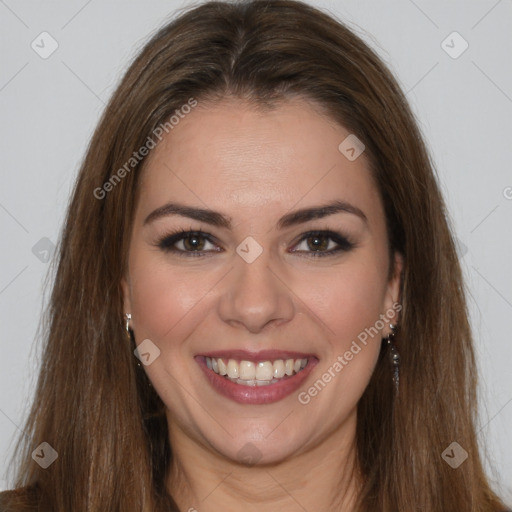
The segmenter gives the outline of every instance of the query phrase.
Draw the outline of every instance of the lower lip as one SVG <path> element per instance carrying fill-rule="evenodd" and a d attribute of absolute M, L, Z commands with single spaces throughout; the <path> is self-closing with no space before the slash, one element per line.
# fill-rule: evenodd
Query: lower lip
<path fill-rule="evenodd" d="M 246 404 L 268 404 L 276 402 L 286 397 L 296 391 L 311 372 L 318 362 L 317 358 L 308 358 L 308 364 L 299 372 L 291 376 L 285 376 L 280 381 L 273 384 L 258 386 L 245 386 L 231 381 L 227 378 L 216 373 L 208 368 L 204 356 L 197 356 L 196 360 L 210 383 L 215 390 L 222 395 L 236 402 Z"/>

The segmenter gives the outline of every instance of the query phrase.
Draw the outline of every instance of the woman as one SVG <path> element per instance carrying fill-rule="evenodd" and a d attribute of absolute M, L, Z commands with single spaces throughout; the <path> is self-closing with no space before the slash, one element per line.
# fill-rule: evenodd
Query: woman
<path fill-rule="evenodd" d="M 420 133 L 397 82 L 371 49 L 339 22 L 303 3 L 285 0 L 236 3 L 211 2 L 188 11 L 156 34 L 132 64 L 106 109 L 83 163 L 67 214 L 50 308 L 46 346 L 34 405 L 26 427 L 31 442 L 21 445 L 16 489 L 2 495 L 1 510 L 90 511 L 224 510 L 469 511 L 497 511 L 506 509 L 490 487 L 483 470 L 475 433 L 475 363 L 459 265 L 441 196 Z"/>

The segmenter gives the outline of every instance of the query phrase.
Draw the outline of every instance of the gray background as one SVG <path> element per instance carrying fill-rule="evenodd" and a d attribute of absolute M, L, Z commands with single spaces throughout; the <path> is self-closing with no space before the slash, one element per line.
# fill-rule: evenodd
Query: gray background
<path fill-rule="evenodd" d="M 481 369 L 481 415 L 479 421 L 479 437 L 489 459 L 488 470 L 496 488 L 512 502 L 512 382 L 510 333 L 512 326 L 512 228 L 512 69 L 512 0 L 434 1 L 417 0 L 377 1 L 359 0 L 329 1 L 310 1 L 340 17 L 377 50 L 399 79 L 416 114 L 432 154 L 458 239 L 461 259 L 466 276 L 479 365 Z M 42 289 L 52 243 L 56 243 L 73 181 L 87 144 L 105 104 L 132 57 L 154 30 L 164 24 L 176 9 L 191 3 L 172 1 L 43 1 L 0 0 L 0 27 L 1 53 L 0 76 L 1 143 L 0 162 L 0 225 L 3 242 L 0 258 L 0 303 L 2 336 L 0 348 L 0 489 L 8 486 L 7 460 L 20 429 L 34 388 L 37 371 L 36 329 L 44 300 Z M 31 48 L 32 40 L 40 52 L 51 50 L 51 40 L 39 35 L 45 30 L 57 41 L 58 49 L 45 60 Z M 464 41 L 455 36 L 446 37 L 456 30 L 469 45 L 466 51 L 454 58 L 463 48 Z"/>

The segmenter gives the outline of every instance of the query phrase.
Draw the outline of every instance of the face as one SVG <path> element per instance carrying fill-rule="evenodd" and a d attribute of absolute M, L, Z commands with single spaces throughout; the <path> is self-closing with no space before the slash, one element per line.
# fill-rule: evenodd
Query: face
<path fill-rule="evenodd" d="M 131 327 L 146 363 L 143 367 L 168 410 L 171 442 L 182 441 L 228 459 L 274 462 L 305 453 L 337 432 L 354 430 L 357 403 L 366 388 L 377 361 L 382 337 L 389 333 L 389 323 L 395 321 L 401 261 L 397 256 L 395 277 L 388 279 L 389 253 L 383 206 L 364 155 L 349 160 L 337 147 L 350 133 L 304 100 L 291 99 L 265 114 L 235 98 L 198 106 L 177 124 L 147 158 L 130 243 L 128 270 L 123 282 L 125 312 L 132 313 Z"/>

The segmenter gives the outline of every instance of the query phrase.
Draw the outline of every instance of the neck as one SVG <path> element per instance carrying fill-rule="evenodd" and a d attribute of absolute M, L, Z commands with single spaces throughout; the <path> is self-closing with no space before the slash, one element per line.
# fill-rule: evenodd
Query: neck
<path fill-rule="evenodd" d="M 173 462 L 168 481 L 168 489 L 181 510 L 189 512 L 205 512 L 230 511 L 259 512 L 263 509 L 289 512 L 301 510 L 330 511 L 336 510 L 350 512 L 354 510 L 360 479 L 356 462 L 355 430 L 356 418 L 355 412 L 343 426 L 310 450 L 293 455 L 277 463 L 261 465 L 244 466 L 215 452 L 190 437 L 177 425 L 169 421 L 170 442 L 173 449 Z"/>

